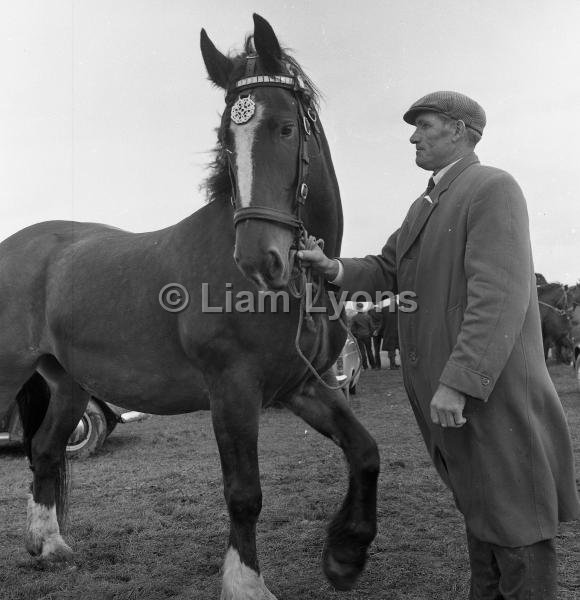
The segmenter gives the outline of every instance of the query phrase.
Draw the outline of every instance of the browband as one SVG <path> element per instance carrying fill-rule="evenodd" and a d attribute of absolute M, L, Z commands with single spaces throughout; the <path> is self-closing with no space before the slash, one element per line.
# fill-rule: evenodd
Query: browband
<path fill-rule="evenodd" d="M 303 80 L 299 77 L 294 77 L 282 75 L 259 75 L 257 76 L 245 77 L 235 82 L 228 92 L 234 92 L 249 88 L 253 88 L 263 86 L 276 86 L 294 90 L 306 90 Z"/>
<path fill-rule="evenodd" d="M 258 83 L 272 84 L 273 83 L 283 84 L 292 87 L 294 86 L 294 78 L 289 76 L 277 75 L 273 76 L 269 75 L 260 75 L 256 76 L 248 77 L 239 80 L 235 82 L 234 87 L 235 88 L 243 87 L 247 85 L 252 85 Z"/>

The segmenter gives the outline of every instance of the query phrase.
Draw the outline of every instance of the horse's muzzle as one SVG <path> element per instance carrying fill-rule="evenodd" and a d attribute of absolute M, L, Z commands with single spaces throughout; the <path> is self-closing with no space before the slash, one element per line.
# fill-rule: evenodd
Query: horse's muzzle
<path fill-rule="evenodd" d="M 289 259 L 285 259 L 277 248 L 271 247 L 262 255 L 258 257 L 241 255 L 236 247 L 234 254 L 234 259 L 238 267 L 244 276 L 255 283 L 259 289 L 264 289 L 277 290 L 284 289 L 288 285 L 290 269 Z"/>

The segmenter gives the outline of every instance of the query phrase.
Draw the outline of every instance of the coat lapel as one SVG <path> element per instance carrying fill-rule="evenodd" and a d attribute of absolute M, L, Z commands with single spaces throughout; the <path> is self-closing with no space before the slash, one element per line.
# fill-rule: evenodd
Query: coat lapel
<path fill-rule="evenodd" d="M 447 190 L 450 185 L 466 168 L 475 163 L 480 163 L 475 153 L 471 153 L 460 160 L 447 172 L 433 189 L 429 195 L 432 203 L 423 197 L 419 198 L 416 202 L 419 206 L 414 217 L 409 225 L 408 231 L 408 235 L 399 238 L 399 244 L 397 252 L 397 263 L 407 253 L 421 232 L 427 221 L 438 205 L 440 196 Z"/>

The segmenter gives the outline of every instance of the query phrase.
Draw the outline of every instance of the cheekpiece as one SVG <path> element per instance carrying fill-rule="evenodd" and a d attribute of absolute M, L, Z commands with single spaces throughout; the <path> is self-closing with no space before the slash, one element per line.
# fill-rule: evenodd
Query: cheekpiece
<path fill-rule="evenodd" d="M 233 105 L 231 109 L 231 118 L 234 123 L 241 124 L 248 122 L 252 118 L 255 113 L 256 105 L 250 95 L 246 96 L 240 96 Z"/>

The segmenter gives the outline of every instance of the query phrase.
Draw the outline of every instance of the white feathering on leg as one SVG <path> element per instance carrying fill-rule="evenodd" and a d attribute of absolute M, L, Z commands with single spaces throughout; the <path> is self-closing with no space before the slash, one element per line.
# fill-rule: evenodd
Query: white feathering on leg
<path fill-rule="evenodd" d="M 230 546 L 224 560 L 222 590 L 220 600 L 277 600 L 275 596 L 267 589 L 262 576 L 257 573 L 252 569 L 241 562 L 238 551 Z"/>

